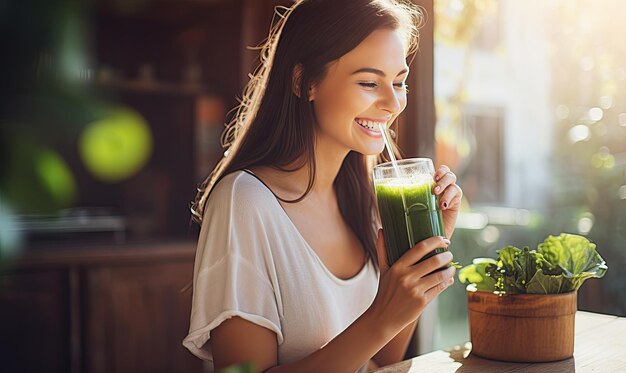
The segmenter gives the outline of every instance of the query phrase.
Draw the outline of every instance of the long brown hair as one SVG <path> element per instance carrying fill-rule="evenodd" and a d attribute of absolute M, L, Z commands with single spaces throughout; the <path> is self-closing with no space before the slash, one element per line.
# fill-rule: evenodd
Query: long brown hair
<path fill-rule="evenodd" d="M 405 42 L 408 57 L 415 53 L 418 43 L 418 29 L 423 19 L 420 9 L 408 0 L 298 0 L 289 8 L 277 8 L 270 34 L 260 49 L 260 64 L 251 77 L 235 115 L 223 134 L 222 142 L 226 150 L 225 155 L 201 185 L 191 208 L 193 219 L 201 223 L 205 205 L 212 188 L 222 176 L 237 170 L 255 166 L 267 166 L 286 171 L 294 171 L 285 167 L 300 160 L 295 169 L 309 166 L 309 179 L 306 191 L 297 199 L 283 202 L 294 203 L 300 201 L 310 192 L 315 180 L 314 138 L 315 130 L 313 103 L 308 100 L 309 86 L 323 79 L 328 65 L 353 49 L 375 30 L 385 28 L 401 30 L 406 37 Z M 334 187 L 342 216 L 361 243 L 367 256 L 377 265 L 376 238 L 372 220 L 375 203 L 370 170 L 377 160 L 375 155 L 370 157 L 351 151 L 345 158 L 334 183 Z M 297 84 L 293 83 L 296 74 Z"/>

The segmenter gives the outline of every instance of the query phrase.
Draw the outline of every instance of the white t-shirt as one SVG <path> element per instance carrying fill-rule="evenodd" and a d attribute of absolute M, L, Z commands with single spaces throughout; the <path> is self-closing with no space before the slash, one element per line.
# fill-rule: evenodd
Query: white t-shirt
<path fill-rule="evenodd" d="M 194 270 L 192 307 L 189 333 L 182 344 L 199 358 L 212 361 L 212 354 L 209 341 L 211 331 L 226 319 L 237 316 L 274 331 L 278 338 L 278 365 L 299 360 L 319 349 L 348 327 L 371 305 L 377 292 L 378 273 L 370 260 L 353 278 L 344 280 L 334 276 L 304 239 L 270 190 L 255 177 L 243 171 L 238 171 L 223 177 L 210 194 L 199 238 Z"/>

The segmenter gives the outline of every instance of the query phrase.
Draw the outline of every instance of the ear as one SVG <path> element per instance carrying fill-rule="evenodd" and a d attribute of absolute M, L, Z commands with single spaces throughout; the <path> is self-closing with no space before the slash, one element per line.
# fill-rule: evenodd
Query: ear
<path fill-rule="evenodd" d="M 300 94 L 302 78 L 302 64 L 298 64 L 293 68 L 292 77 L 292 91 L 296 96 L 300 98 Z M 308 101 L 314 101 L 315 87 L 313 83 L 309 89 L 309 94 Z"/>
<path fill-rule="evenodd" d="M 310 87 L 309 86 L 308 96 L 308 100 L 311 102 L 315 100 L 316 90 L 316 84 L 312 83 Z"/>
<path fill-rule="evenodd" d="M 297 64 L 293 69 L 292 74 L 292 90 L 295 96 L 296 95 L 299 99 L 300 97 L 300 92 L 302 73 L 302 66 L 301 64 Z"/>

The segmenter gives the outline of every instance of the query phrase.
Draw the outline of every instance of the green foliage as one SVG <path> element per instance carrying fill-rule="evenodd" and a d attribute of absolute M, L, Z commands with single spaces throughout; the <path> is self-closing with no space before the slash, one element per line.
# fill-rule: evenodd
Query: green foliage
<path fill-rule="evenodd" d="M 512 246 L 507 246 L 497 251 L 499 257 L 497 261 L 489 258 L 476 258 L 472 264 L 461 269 L 458 276 L 461 282 L 474 283 L 479 290 L 496 291 L 515 293 L 552 294 L 576 291 L 587 278 L 602 278 L 608 269 L 605 262 L 596 250 L 596 245 L 580 235 L 564 234 L 557 236 L 549 236 L 539 245 L 537 250 L 531 250 L 527 247 L 522 249 Z"/>
<path fill-rule="evenodd" d="M 458 277 L 461 282 L 467 282 L 475 284 L 479 290 L 491 290 L 495 285 L 495 279 L 487 273 L 487 268 L 491 266 L 497 266 L 497 261 L 490 258 L 477 258 L 473 260 L 473 264 L 461 268 Z"/>

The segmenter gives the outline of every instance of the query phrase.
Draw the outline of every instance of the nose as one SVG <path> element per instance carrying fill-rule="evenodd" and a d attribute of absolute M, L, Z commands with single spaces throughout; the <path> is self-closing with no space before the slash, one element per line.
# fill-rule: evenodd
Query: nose
<path fill-rule="evenodd" d="M 381 90 L 381 95 L 378 101 L 378 108 L 382 110 L 386 111 L 393 115 L 398 114 L 402 109 L 403 103 L 407 101 L 404 93 L 399 91 L 392 86 L 385 89 Z"/>

